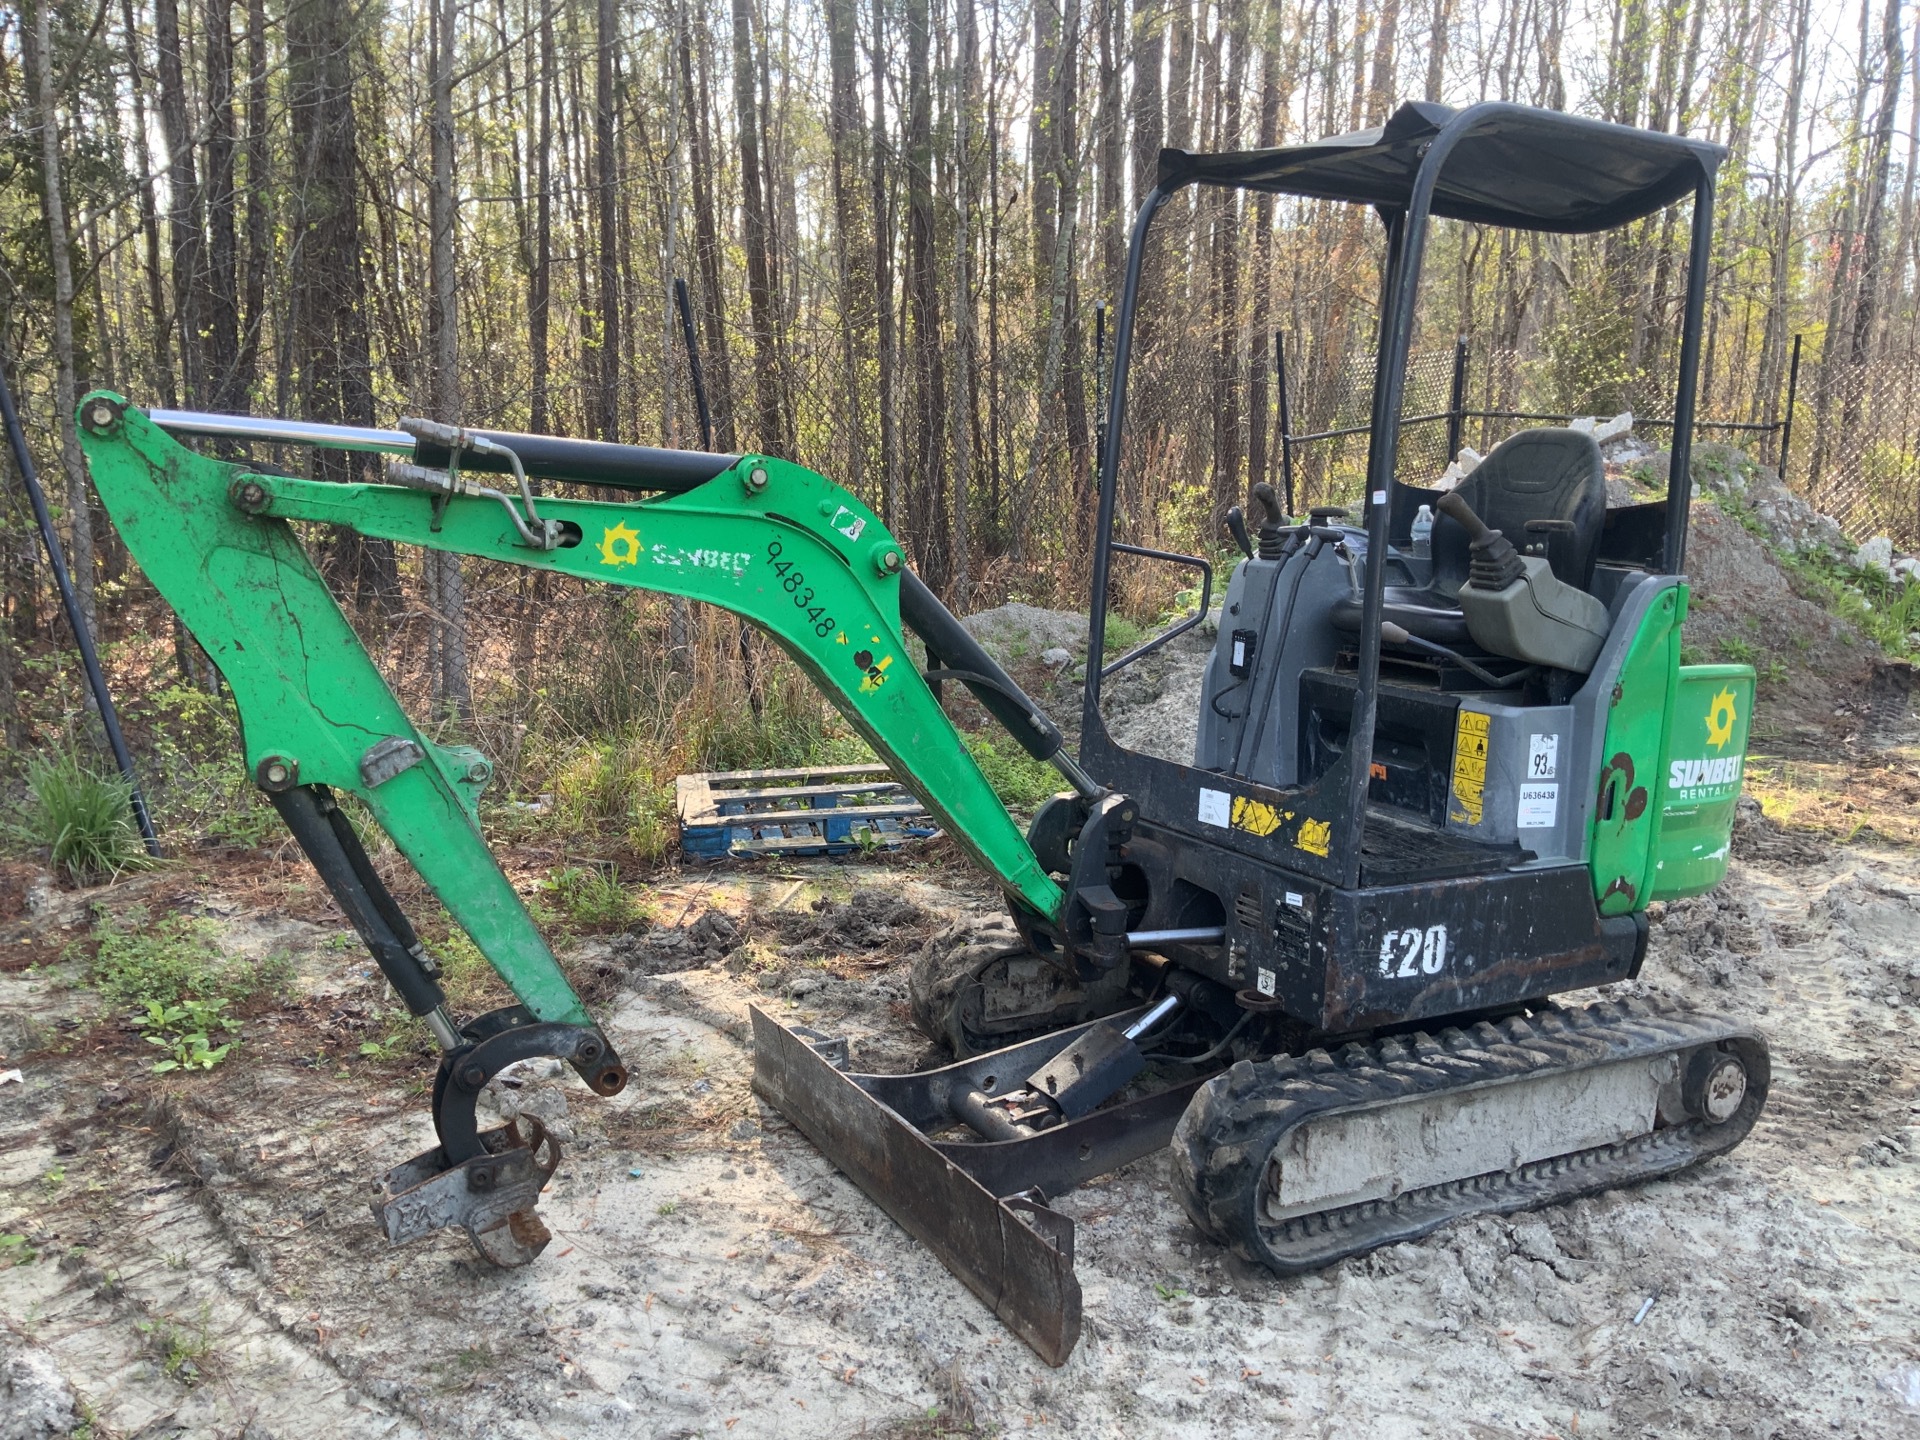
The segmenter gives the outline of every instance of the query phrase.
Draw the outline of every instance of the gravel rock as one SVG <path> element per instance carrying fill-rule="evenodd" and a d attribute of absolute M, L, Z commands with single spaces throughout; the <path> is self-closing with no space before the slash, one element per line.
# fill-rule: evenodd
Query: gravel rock
<path fill-rule="evenodd" d="M 0 1340 L 0 1440 L 45 1440 L 70 1435 L 79 1423 L 73 1392 L 53 1360 L 45 1351 Z"/>
<path fill-rule="evenodd" d="M 1084 652 L 1087 634 L 1087 616 L 1073 611 L 1053 610 L 1015 602 L 963 617 L 961 624 L 1002 663 L 1027 655 L 1065 649 L 1071 657 Z"/>

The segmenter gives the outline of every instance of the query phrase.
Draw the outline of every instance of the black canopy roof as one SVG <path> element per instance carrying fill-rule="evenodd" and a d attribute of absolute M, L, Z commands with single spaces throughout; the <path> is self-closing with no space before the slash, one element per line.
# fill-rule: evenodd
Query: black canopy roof
<path fill-rule="evenodd" d="M 1718 145 L 1539 109 L 1490 104 L 1446 158 L 1431 204 L 1434 215 L 1521 229 L 1580 234 L 1613 228 L 1682 199 L 1716 169 L 1726 150 Z M 1381 127 L 1301 145 L 1253 151 L 1200 154 L 1164 148 L 1159 155 L 1159 182 L 1166 187 L 1196 183 L 1363 203 L 1395 210 L 1406 207 L 1426 145 L 1457 112 L 1441 104 L 1405 103 Z"/>

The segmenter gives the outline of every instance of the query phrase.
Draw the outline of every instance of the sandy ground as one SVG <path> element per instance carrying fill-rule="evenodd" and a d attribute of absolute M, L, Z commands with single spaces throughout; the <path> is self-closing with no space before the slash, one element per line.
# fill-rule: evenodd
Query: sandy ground
<path fill-rule="evenodd" d="M 598 1008 L 634 1073 L 627 1093 L 602 1102 L 572 1078 L 527 1074 L 499 1103 L 539 1113 L 569 1139 L 543 1210 L 556 1239 L 533 1267 L 496 1272 L 451 1236 L 389 1250 L 367 1215 L 369 1177 L 429 1144 L 424 1062 L 359 1062 L 353 1018 L 377 1007 L 379 987 L 336 916 L 171 876 L 90 898 L 185 905 L 218 917 L 236 948 L 294 955 L 298 1003 L 253 1022 L 238 1056 L 204 1078 L 156 1082 L 127 1038 L 56 958 L 86 913 L 71 900 L 0 928 L 0 947 L 26 939 L 34 969 L 0 968 L 0 1065 L 23 1076 L 0 1086 L 0 1237 L 0 1316 L 0 1440 L 53 1435 L 651 1437 L 1051 1434 L 1099 1436 L 1804 1437 L 1920 1435 L 1920 851 L 1871 839 L 1838 846 L 1746 817 L 1722 889 L 1664 911 L 1638 989 L 1756 1015 L 1774 1047 L 1773 1099 L 1746 1145 L 1682 1177 L 1507 1221 L 1485 1220 L 1284 1282 L 1232 1260 L 1193 1231 L 1170 1194 L 1164 1154 L 1061 1199 L 1077 1223 L 1086 1333 L 1067 1366 L 1049 1370 L 748 1089 L 747 1003 L 853 1038 L 862 1068 L 908 1068 L 926 1054 L 903 1018 L 907 961 L 935 926 L 990 915 L 990 900 L 956 854 L 935 847 L 913 863 L 786 864 L 671 876 L 655 895 L 655 932 L 586 942 L 572 960 L 610 994 Z M 1920 775 L 1909 726 L 1859 762 Z"/>

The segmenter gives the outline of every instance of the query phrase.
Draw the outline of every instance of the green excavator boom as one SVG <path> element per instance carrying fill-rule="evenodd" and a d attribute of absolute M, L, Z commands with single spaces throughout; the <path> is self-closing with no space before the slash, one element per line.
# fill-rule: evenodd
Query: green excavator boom
<path fill-rule="evenodd" d="M 910 657 L 902 624 L 903 549 L 858 498 L 818 473 L 775 458 L 747 455 L 695 489 L 623 502 L 542 497 L 534 526 L 498 495 L 452 477 L 439 492 L 393 484 L 329 483 L 270 474 L 193 452 L 120 397 L 101 390 L 80 403 L 80 434 L 100 496 L 136 561 L 219 668 L 240 711 L 249 771 L 299 833 L 303 818 L 285 797 L 346 791 L 359 798 L 536 1021 L 588 1026 L 592 1021 L 482 838 L 476 801 L 492 770 L 478 750 L 434 743 L 408 717 L 334 600 L 290 521 L 327 523 L 373 538 L 695 599 L 735 612 L 777 641 L 962 847 L 1001 882 L 1012 904 L 1044 923 L 1058 919 L 1064 898 L 978 766 Z M 418 985 L 407 999 L 416 1014 L 433 1014 L 438 988 Z"/>

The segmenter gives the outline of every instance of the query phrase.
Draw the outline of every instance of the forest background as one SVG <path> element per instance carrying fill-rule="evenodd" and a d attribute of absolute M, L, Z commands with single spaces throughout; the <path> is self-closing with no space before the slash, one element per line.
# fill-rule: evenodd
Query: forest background
<path fill-rule="evenodd" d="M 1873 0 L 840 0 L 187 0 L 41 0 L 0 10 L 0 348 L 164 823 L 176 835 L 247 842 L 272 818 L 246 795 L 217 676 L 139 574 L 91 494 L 70 424 L 75 394 L 104 383 L 146 404 L 389 426 L 401 415 L 678 447 L 703 444 L 672 281 L 686 279 L 718 450 L 767 450 L 821 469 L 874 504 L 951 607 L 1082 603 L 1099 417 L 1128 226 L 1162 147 L 1221 150 L 1291 143 L 1379 123 L 1402 100 L 1516 100 L 1724 143 L 1701 414 L 1739 424 L 1812 500 L 1861 529 L 1920 544 L 1919 375 L 1920 7 Z M 857 752 L 795 670 L 724 616 L 496 566 L 315 533 L 326 575 L 416 715 L 488 746 L 505 784 L 650 859 L 668 847 L 666 796 L 678 769 L 789 762 Z M 1219 555 L 1223 509 L 1281 471 L 1279 353 L 1295 433 L 1363 418 L 1377 306 L 1379 227 L 1366 212 L 1322 203 L 1184 192 L 1157 223 L 1121 494 L 1125 539 Z M 1565 239 L 1440 226 L 1420 315 L 1412 409 L 1442 402 L 1465 335 L 1464 392 L 1475 409 L 1668 415 L 1687 229 L 1684 206 L 1609 237 Z M 25 757 L 93 745 L 71 649 L 17 472 L 0 460 L 0 725 L 15 774 Z M 1325 445 L 1297 455 L 1297 505 L 1348 498 L 1357 448 Z M 1119 576 L 1122 608 L 1143 625 L 1189 598 L 1159 570 Z M 1779 453 L 1794 355 L 1802 353 L 1790 456 Z M 1447 458 L 1430 443 L 1402 467 L 1421 482 Z M 275 457 L 353 479 L 346 461 Z"/>

